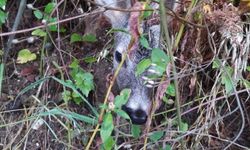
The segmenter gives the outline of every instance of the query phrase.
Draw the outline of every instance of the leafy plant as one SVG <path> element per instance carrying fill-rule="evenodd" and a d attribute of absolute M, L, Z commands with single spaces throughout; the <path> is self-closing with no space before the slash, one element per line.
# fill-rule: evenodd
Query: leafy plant
<path fill-rule="evenodd" d="M 0 27 L 1 27 L 3 23 L 4 25 L 6 18 L 7 20 L 7 13 L 3 11 L 5 8 L 5 7 L 7 0 L 0 0 Z"/>
<path fill-rule="evenodd" d="M 87 72 L 80 67 L 79 65 L 79 61 L 75 59 L 71 64 L 70 67 L 72 69 L 70 73 L 71 77 L 72 77 L 74 82 L 73 82 L 69 80 L 67 81 L 69 84 L 73 84 L 84 96 L 88 97 L 90 91 L 94 89 L 93 75 L 91 73 Z M 67 101 L 71 99 L 73 99 L 75 103 L 80 104 L 82 101 L 81 97 L 78 93 L 72 92 L 66 90 L 65 92 L 64 90 L 63 97 L 65 101 Z"/>
<path fill-rule="evenodd" d="M 126 119 L 129 119 L 129 116 L 121 109 L 122 105 L 126 104 L 130 95 L 131 91 L 130 89 L 125 89 L 121 91 L 120 95 L 116 96 L 115 98 L 114 107 L 103 107 L 107 109 L 106 115 L 105 113 L 101 127 L 100 133 L 104 148 L 107 149 L 112 149 L 113 146 L 115 142 L 114 141 L 111 135 L 113 130 L 114 129 L 112 112 L 114 112 L 118 115 Z M 111 105 L 114 103 L 110 102 L 110 106 Z"/>
<path fill-rule="evenodd" d="M 225 65 L 222 73 L 220 77 L 221 77 L 221 83 L 225 86 L 226 94 L 230 94 L 233 90 L 234 86 L 236 86 L 238 82 L 239 81 L 234 81 L 232 77 L 233 75 L 233 68 L 231 66 Z M 221 63 L 219 59 L 215 59 L 213 62 L 212 67 L 214 69 L 219 69 L 224 66 L 221 66 Z"/>
<path fill-rule="evenodd" d="M 28 49 L 23 49 L 18 52 L 17 63 L 22 64 L 27 63 L 27 62 L 35 60 L 37 56 L 35 56 L 37 55 L 29 51 L 31 50 Z"/>
<path fill-rule="evenodd" d="M 57 18 L 56 17 L 52 17 L 51 13 L 53 13 L 54 8 L 55 10 L 56 4 L 57 3 L 51 2 L 50 2 L 45 6 L 44 11 L 39 10 L 38 8 L 35 8 L 34 9 L 33 4 L 28 4 L 28 7 L 33 10 L 33 13 L 35 17 L 39 20 L 42 20 L 43 23 L 53 23 L 57 21 Z M 51 25 L 47 28 L 51 31 L 58 31 L 57 25 Z M 61 32 L 65 32 L 66 31 L 65 28 L 61 27 L 59 31 Z"/>
<path fill-rule="evenodd" d="M 88 42 L 93 43 L 97 41 L 97 40 L 96 36 L 92 34 L 88 34 L 81 36 L 80 34 L 74 33 L 71 35 L 70 42 L 70 43 L 81 42 L 81 41 L 86 42 Z"/>
<path fill-rule="evenodd" d="M 138 138 L 139 137 L 141 132 L 140 127 L 141 126 L 136 125 L 132 125 L 131 131 L 133 136 L 133 137 Z"/>
<path fill-rule="evenodd" d="M 156 131 L 152 133 L 151 134 L 149 137 L 153 142 L 157 142 L 159 139 L 163 137 L 164 133 L 164 131 Z"/>

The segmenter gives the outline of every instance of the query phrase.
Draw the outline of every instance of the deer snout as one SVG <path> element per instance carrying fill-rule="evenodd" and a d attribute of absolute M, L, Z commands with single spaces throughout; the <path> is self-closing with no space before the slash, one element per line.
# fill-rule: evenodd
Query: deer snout
<path fill-rule="evenodd" d="M 133 124 L 136 124 L 141 125 L 146 123 L 147 119 L 147 113 L 143 110 L 139 108 L 137 109 L 133 109 L 129 107 L 128 107 L 125 105 L 123 105 L 122 108 L 129 116 Z"/>

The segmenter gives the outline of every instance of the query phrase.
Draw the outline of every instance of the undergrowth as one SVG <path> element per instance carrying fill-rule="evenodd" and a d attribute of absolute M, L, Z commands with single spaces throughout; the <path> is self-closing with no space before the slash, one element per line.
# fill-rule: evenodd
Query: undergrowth
<path fill-rule="evenodd" d="M 189 1 L 181 0 L 175 11 L 165 9 L 162 3 L 160 9 L 154 10 L 149 6 L 150 0 L 142 3 L 148 11 L 141 11 L 140 21 L 146 21 L 153 11 L 158 12 L 162 27 L 162 48 L 151 48 L 146 35 L 140 35 L 140 43 L 143 47 L 151 50 L 152 54 L 138 63 L 135 76 L 139 76 L 150 67 L 156 74 L 149 77 L 156 85 L 151 114 L 146 125 L 133 125 L 129 117 L 122 107 L 129 99 L 131 89 L 115 90 L 115 79 L 120 69 L 112 71 L 114 76 L 110 76 L 112 65 L 112 37 L 114 32 L 127 32 L 120 29 L 111 29 L 108 21 L 101 15 L 105 9 L 117 9 L 116 11 L 125 11 L 120 9 L 106 6 L 100 6 L 92 1 L 57 1 L 53 0 L 39 1 L 27 1 L 0 0 L 0 56 L 2 57 L 0 67 L 0 149 L 124 149 L 160 149 L 164 150 L 177 149 L 250 149 L 250 119 L 249 115 L 250 109 L 249 95 L 250 83 L 250 67 L 249 62 L 250 52 L 249 1 L 224 1 L 208 2 L 195 0 Z M 21 13 L 21 22 L 15 21 L 19 19 L 17 13 Z M 122 57 L 121 67 L 126 57 Z"/>

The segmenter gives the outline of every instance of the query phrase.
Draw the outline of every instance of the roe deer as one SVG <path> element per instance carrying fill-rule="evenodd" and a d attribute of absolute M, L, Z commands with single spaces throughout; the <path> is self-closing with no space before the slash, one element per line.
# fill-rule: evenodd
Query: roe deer
<path fill-rule="evenodd" d="M 141 46 L 139 40 L 135 40 L 134 46 L 132 46 L 131 53 L 127 53 L 127 57 L 123 65 L 120 70 L 116 80 L 120 90 L 126 88 L 131 89 L 131 93 L 128 102 L 122 108 L 130 117 L 133 124 L 143 124 L 147 121 L 147 117 L 149 114 L 151 106 L 151 98 L 153 90 L 152 86 L 153 82 L 147 82 L 145 85 L 145 79 L 148 79 L 147 76 L 151 71 L 146 71 L 137 77 L 135 74 L 136 66 L 141 60 L 150 56 L 151 50 Z M 104 14 L 109 20 L 111 23 L 113 28 L 117 29 L 121 29 L 126 31 L 131 32 L 131 28 L 134 24 L 133 19 L 133 15 L 140 12 L 127 12 L 121 11 L 107 10 Z M 123 54 L 125 54 L 129 46 L 132 35 L 125 32 L 116 32 L 114 39 L 114 58 L 113 62 L 114 70 L 116 70 L 118 66 L 122 59 Z M 148 41 L 151 48 L 156 48 L 160 47 L 160 29 L 159 14 L 158 16 L 158 22 L 150 25 L 143 22 L 139 25 L 142 29 L 143 33 L 147 33 L 146 37 L 148 38 Z M 125 9 L 134 8 L 131 4 L 131 0 L 96 0 L 97 3 L 106 6 Z M 165 2 L 168 8 L 173 8 L 175 1 L 173 0 L 166 0 Z M 153 8 L 158 7 L 158 3 L 152 3 Z"/>

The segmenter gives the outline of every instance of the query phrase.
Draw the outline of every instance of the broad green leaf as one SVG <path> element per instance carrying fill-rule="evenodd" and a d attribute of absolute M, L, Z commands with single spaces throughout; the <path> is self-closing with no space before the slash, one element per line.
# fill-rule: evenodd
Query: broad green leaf
<path fill-rule="evenodd" d="M 116 96 L 115 99 L 115 107 L 120 109 L 122 105 L 126 104 L 129 98 L 131 91 L 130 89 L 123 89 L 120 94 L 121 95 Z"/>
<path fill-rule="evenodd" d="M 97 39 L 95 35 L 91 34 L 85 34 L 87 35 L 83 35 L 82 40 L 82 41 L 87 42 L 92 42 L 93 43 L 97 41 Z"/>
<path fill-rule="evenodd" d="M 106 140 L 106 143 L 105 141 L 103 145 L 105 149 L 106 150 L 111 150 L 113 147 L 115 143 L 115 142 L 111 136 L 107 138 L 109 139 Z"/>
<path fill-rule="evenodd" d="M 144 60 L 140 61 L 136 67 L 136 70 L 135 75 L 137 76 L 143 73 L 146 69 L 150 67 L 151 63 L 151 60 L 149 59 L 142 59 Z"/>
<path fill-rule="evenodd" d="M 102 124 L 100 133 L 102 141 L 104 142 L 102 143 L 105 143 L 111 135 L 112 132 L 114 128 L 113 122 L 113 118 L 111 112 L 109 112 L 105 114 L 104 117 Z"/>
<path fill-rule="evenodd" d="M 33 12 L 36 18 L 38 19 L 42 19 L 43 17 L 43 15 L 41 11 L 40 10 L 36 10 Z"/>
<path fill-rule="evenodd" d="M 153 47 L 152 52 L 151 58 L 152 64 L 155 64 L 154 69 L 155 70 L 160 74 L 158 75 L 162 75 L 165 72 L 167 64 L 171 61 L 170 60 L 169 58 L 164 51 L 158 48 L 154 48 Z"/>
<path fill-rule="evenodd" d="M 232 77 L 231 77 L 233 73 L 233 69 L 230 67 L 224 67 L 226 68 L 226 72 L 223 73 L 221 77 L 222 79 L 221 83 L 225 86 L 226 94 L 230 94 L 228 93 L 232 92 L 233 88 L 234 88 L 234 84 L 231 82 L 233 82 Z"/>
<path fill-rule="evenodd" d="M 43 37 L 46 36 L 47 33 L 41 29 L 38 29 L 34 30 L 31 34 L 35 36 Z"/>
<path fill-rule="evenodd" d="M 212 64 L 212 68 L 215 69 L 219 68 L 220 66 L 220 60 L 219 60 L 216 58 L 215 58 Z"/>
<path fill-rule="evenodd" d="M 30 61 L 32 61 L 36 59 L 36 54 L 29 52 L 31 51 L 27 49 L 23 49 L 18 52 L 17 63 L 22 64 L 26 63 Z"/>
<path fill-rule="evenodd" d="M 165 62 L 165 63 L 170 61 L 169 58 L 164 51 L 158 48 L 153 48 L 152 53 L 152 58 L 151 56 L 152 62 Z"/>
<path fill-rule="evenodd" d="M 57 32 L 58 30 L 57 25 L 51 25 L 50 27 L 49 25 L 49 30 L 52 31 Z M 49 23 L 53 23 L 57 21 L 57 18 L 53 17 L 51 18 L 49 18 Z"/>
<path fill-rule="evenodd" d="M 126 119 L 130 119 L 129 115 L 124 111 L 120 109 L 115 109 L 114 112 L 115 110 L 116 114 Z"/>
<path fill-rule="evenodd" d="M 181 122 L 180 127 L 180 131 L 185 132 L 188 130 L 188 124 L 184 122 Z"/>
<path fill-rule="evenodd" d="M 247 66 L 246 70 L 249 72 L 250 72 L 250 66 Z"/>
<path fill-rule="evenodd" d="M 7 0 L 0 0 L 0 7 L 2 7 L 6 5 Z"/>
<path fill-rule="evenodd" d="M 74 33 L 71 35 L 70 42 L 71 43 L 78 42 L 82 41 L 82 36 L 76 33 Z"/>
<path fill-rule="evenodd" d="M 1 28 L 2 24 L 4 24 L 7 17 L 7 14 L 0 9 L 0 26 Z"/>
<path fill-rule="evenodd" d="M 171 145 L 167 144 L 164 150 L 171 150 Z"/>
<path fill-rule="evenodd" d="M 174 97 L 176 93 L 175 91 L 175 87 L 174 84 L 169 84 L 166 90 L 166 94 L 167 94 Z"/>
<path fill-rule="evenodd" d="M 141 37 L 140 35 L 140 39 L 138 40 L 140 40 L 140 44 L 144 47 L 148 49 L 150 49 L 150 47 L 147 39 L 142 35 Z"/>
<path fill-rule="evenodd" d="M 81 77 L 84 82 L 83 81 L 83 86 L 79 86 L 80 89 L 85 96 L 88 96 L 90 91 L 94 89 L 94 85 L 93 76 L 91 73 L 87 72 L 85 73 L 84 73 L 82 77 Z"/>
<path fill-rule="evenodd" d="M 139 125 L 136 125 L 132 124 L 132 129 L 131 130 L 133 137 L 138 138 L 140 136 L 141 130 Z"/>
<path fill-rule="evenodd" d="M 51 2 L 47 4 L 44 11 L 45 13 L 50 14 L 53 10 L 55 8 L 56 4 L 52 2 Z"/>
<path fill-rule="evenodd" d="M 149 17 L 149 15 L 150 17 L 153 12 L 154 11 L 143 11 L 143 17 L 142 15 L 143 18 L 141 19 L 145 19 Z M 147 2 L 145 5 L 145 9 L 152 9 L 152 8 Z"/>
<path fill-rule="evenodd" d="M 164 134 L 164 131 L 156 131 L 152 133 L 149 137 L 153 142 L 157 142 Z"/>
<path fill-rule="evenodd" d="M 250 82 L 247 80 L 243 80 L 243 83 L 246 88 L 250 88 Z"/>

